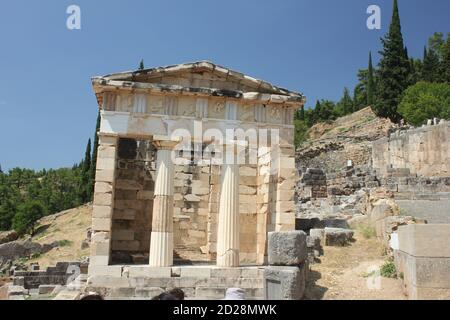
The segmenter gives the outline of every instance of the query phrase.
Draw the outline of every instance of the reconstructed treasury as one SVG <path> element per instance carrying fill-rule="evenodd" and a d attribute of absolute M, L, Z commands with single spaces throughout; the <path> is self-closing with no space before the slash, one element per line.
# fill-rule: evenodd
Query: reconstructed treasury
<path fill-rule="evenodd" d="M 203 297 L 223 297 L 226 288 L 239 287 L 249 290 L 249 296 L 263 298 L 263 266 L 268 262 L 268 232 L 295 231 L 294 187 L 296 182 L 295 153 L 293 142 L 293 117 L 295 112 L 304 105 L 305 99 L 301 94 L 289 91 L 208 62 L 198 62 L 160 68 L 115 74 L 93 78 L 93 86 L 101 112 L 101 122 L 94 201 L 88 287 L 111 294 L 127 292 L 131 297 L 144 289 L 151 292 L 158 288 L 180 287 L 192 296 Z M 298 266 L 305 261 L 297 261 Z"/>

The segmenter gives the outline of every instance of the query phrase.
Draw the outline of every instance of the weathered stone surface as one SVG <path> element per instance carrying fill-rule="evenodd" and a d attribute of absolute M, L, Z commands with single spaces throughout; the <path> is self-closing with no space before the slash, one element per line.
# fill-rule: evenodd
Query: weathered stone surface
<path fill-rule="evenodd" d="M 307 272 L 305 264 L 304 264 L 299 267 L 270 266 L 266 268 L 264 276 L 264 282 L 265 300 L 300 300 L 304 297 L 306 278 L 306 272 Z"/>
<path fill-rule="evenodd" d="M 28 293 L 28 289 L 27 291 L 23 286 L 12 285 L 9 285 L 8 288 L 8 294 L 7 292 L 8 298 L 9 298 L 13 296 L 22 296 Z"/>
<path fill-rule="evenodd" d="M 18 239 L 18 234 L 14 231 L 3 231 L 5 232 L 0 232 L 0 244 L 3 244 L 9 242 L 14 241 Z"/>
<path fill-rule="evenodd" d="M 40 285 L 38 289 L 39 290 L 39 294 L 47 295 L 52 294 L 56 287 L 56 285 Z"/>
<path fill-rule="evenodd" d="M 346 229 L 334 228 L 325 228 L 325 245 L 328 246 L 344 246 L 348 244 L 352 241 L 354 233 L 354 231 Z"/>
<path fill-rule="evenodd" d="M 425 257 L 450 258 L 450 233 L 450 224 L 411 224 L 413 225 L 400 226 L 398 230 L 399 246 L 399 250 L 416 257 Z"/>
<path fill-rule="evenodd" d="M 269 232 L 268 251 L 268 259 L 270 265 L 293 266 L 297 266 L 303 263 L 307 257 L 306 234 L 302 231 L 290 231 L 288 232 Z"/>

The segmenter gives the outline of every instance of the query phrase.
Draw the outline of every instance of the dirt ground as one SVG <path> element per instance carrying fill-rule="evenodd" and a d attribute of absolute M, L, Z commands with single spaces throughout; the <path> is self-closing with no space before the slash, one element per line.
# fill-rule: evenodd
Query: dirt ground
<path fill-rule="evenodd" d="M 307 284 L 306 299 L 315 300 L 405 300 L 406 298 L 402 290 L 401 280 L 378 277 L 372 271 L 385 263 L 387 258 L 384 254 L 383 246 L 376 238 L 366 239 L 361 235 L 359 231 L 355 231 L 355 242 L 346 247 L 324 247 L 324 256 L 320 257 L 321 263 L 313 264 Z"/>

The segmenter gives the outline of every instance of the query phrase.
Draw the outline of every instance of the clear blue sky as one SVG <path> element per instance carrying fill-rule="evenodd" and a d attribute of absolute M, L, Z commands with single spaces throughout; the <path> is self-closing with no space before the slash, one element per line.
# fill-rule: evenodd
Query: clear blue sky
<path fill-rule="evenodd" d="M 319 98 L 338 100 L 345 85 L 352 89 L 356 82 L 356 70 L 367 66 L 368 52 L 372 50 L 377 63 L 380 46 L 379 38 L 385 34 L 391 17 L 392 0 L 288 0 L 284 1 L 242 0 L 199 0 L 193 1 L 109 0 L 44 0 L 38 1 L 2 0 L 0 6 L 0 163 L 4 170 L 19 166 L 37 169 L 70 166 L 81 159 L 88 138 L 93 135 L 97 110 L 95 98 L 91 88 L 90 76 L 135 69 L 143 57 L 147 67 L 187 62 L 206 59 L 293 90 L 303 92 L 308 98 L 309 107 Z M 450 0 L 399 0 L 400 11 L 405 41 L 411 55 L 420 57 L 428 37 L 435 31 L 450 32 Z M 80 5 L 82 12 L 82 30 L 70 32 L 66 27 L 66 8 L 72 4 Z M 378 4 L 382 10 L 382 30 L 369 31 L 366 27 L 366 10 L 369 4 Z"/>

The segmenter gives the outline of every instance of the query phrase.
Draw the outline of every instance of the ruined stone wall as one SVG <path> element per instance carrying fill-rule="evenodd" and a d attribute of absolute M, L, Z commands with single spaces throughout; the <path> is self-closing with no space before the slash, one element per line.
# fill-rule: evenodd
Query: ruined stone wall
<path fill-rule="evenodd" d="M 450 122 L 442 121 L 437 125 L 425 126 L 420 128 L 404 131 L 396 131 L 387 138 L 381 139 L 373 143 L 372 157 L 373 159 L 373 166 L 381 176 L 385 176 L 389 168 L 398 169 L 404 168 L 409 169 L 412 174 L 429 177 L 434 176 L 450 176 Z"/>

